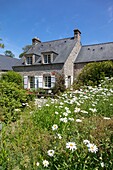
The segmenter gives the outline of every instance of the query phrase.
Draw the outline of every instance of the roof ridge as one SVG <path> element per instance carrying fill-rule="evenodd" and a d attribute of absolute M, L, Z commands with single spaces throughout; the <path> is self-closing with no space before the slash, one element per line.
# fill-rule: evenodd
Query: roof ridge
<path fill-rule="evenodd" d="M 48 43 L 56 41 L 64 40 L 69 39 L 74 39 L 74 37 L 67 37 L 69 38 L 65 38 L 54 40 L 53 40 L 42 42 L 40 43 Z"/>
<path fill-rule="evenodd" d="M 93 44 L 87 45 L 82 45 L 82 47 L 92 46 L 101 45 L 113 43 L 113 42 L 106 42 L 104 43 Z"/>

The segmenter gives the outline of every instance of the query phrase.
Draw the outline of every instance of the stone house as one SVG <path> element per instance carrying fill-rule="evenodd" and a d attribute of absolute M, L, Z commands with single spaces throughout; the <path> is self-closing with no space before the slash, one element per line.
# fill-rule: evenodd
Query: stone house
<path fill-rule="evenodd" d="M 84 65 L 90 62 L 104 61 L 109 60 L 113 60 L 113 43 L 105 43 L 101 44 L 91 45 L 82 46 L 81 41 L 81 32 L 77 29 L 74 30 L 74 35 L 73 37 L 56 40 L 47 42 L 42 42 L 37 38 L 33 38 L 32 40 L 32 44 L 31 48 L 27 51 L 23 58 L 15 65 L 17 66 L 13 66 L 13 70 L 20 73 L 23 76 L 24 80 L 24 88 L 29 88 L 27 89 L 33 88 L 38 89 L 36 88 L 50 89 L 55 86 L 54 85 L 56 80 L 55 74 L 56 72 L 64 75 L 65 79 L 65 84 L 66 88 L 70 87 Z"/>

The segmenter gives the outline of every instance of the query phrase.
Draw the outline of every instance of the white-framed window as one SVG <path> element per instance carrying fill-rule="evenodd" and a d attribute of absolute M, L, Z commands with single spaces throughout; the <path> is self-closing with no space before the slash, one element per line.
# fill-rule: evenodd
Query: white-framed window
<path fill-rule="evenodd" d="M 51 63 L 51 55 L 49 54 L 44 54 L 44 63 L 48 64 Z"/>
<path fill-rule="evenodd" d="M 33 63 L 32 60 L 32 56 L 28 56 L 30 57 L 26 57 L 26 64 L 31 65 Z"/>
<path fill-rule="evenodd" d="M 51 88 L 51 76 L 49 75 L 45 75 L 44 78 L 44 87 L 49 88 Z"/>
<path fill-rule="evenodd" d="M 33 77 L 29 77 L 30 88 L 35 88 L 35 78 Z"/>

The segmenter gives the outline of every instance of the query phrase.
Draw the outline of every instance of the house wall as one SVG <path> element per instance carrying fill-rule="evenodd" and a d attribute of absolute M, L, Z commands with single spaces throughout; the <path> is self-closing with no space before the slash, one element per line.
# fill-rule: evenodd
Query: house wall
<path fill-rule="evenodd" d="M 75 80 L 83 68 L 87 63 L 79 63 L 77 64 L 78 63 L 74 64 L 74 80 Z"/>
<path fill-rule="evenodd" d="M 81 44 L 80 41 L 77 41 L 77 42 L 74 47 L 72 51 L 69 56 L 64 65 L 64 72 L 66 84 L 66 86 L 67 88 L 69 83 L 70 84 L 72 85 L 73 84 L 74 76 L 74 62 L 76 59 L 79 52 L 81 48 Z M 72 78 L 71 79 L 71 80 L 68 79 Z M 70 82 L 71 83 L 68 82 L 69 80 Z"/>
<path fill-rule="evenodd" d="M 64 64 L 42 64 L 40 65 L 24 66 L 20 67 L 22 66 L 14 67 L 13 66 L 13 70 L 20 73 L 22 76 L 37 76 L 35 75 L 40 76 L 46 73 L 47 74 L 48 74 L 54 71 L 57 72 L 62 73 L 63 65 Z"/>

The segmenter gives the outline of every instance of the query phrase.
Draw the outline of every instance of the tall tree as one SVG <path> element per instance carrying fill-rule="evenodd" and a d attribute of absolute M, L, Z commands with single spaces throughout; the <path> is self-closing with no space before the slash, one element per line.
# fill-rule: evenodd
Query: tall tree
<path fill-rule="evenodd" d="M 0 43 L 0 48 L 4 48 L 4 44 L 2 43 Z M 0 40 L 1 41 L 2 41 L 1 37 Z"/>
<path fill-rule="evenodd" d="M 6 50 L 4 53 L 5 55 L 10 57 L 14 58 L 15 56 L 10 50 Z"/>
<path fill-rule="evenodd" d="M 30 49 L 32 45 L 27 45 L 21 49 L 24 51 L 19 55 L 19 58 L 22 58 L 26 52 Z"/>

